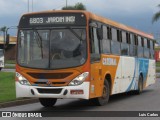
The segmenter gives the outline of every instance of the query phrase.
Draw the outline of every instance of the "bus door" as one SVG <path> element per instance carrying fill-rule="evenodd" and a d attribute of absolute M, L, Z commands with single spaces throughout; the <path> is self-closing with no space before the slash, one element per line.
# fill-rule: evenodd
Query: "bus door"
<path fill-rule="evenodd" d="M 100 40 L 98 40 L 97 33 L 97 28 L 91 28 L 90 30 L 91 34 L 90 47 L 91 52 L 90 56 L 91 60 L 90 63 L 91 61 L 91 79 L 90 94 L 91 95 L 90 98 L 94 97 L 97 96 L 95 97 L 100 97 L 102 93 L 103 83 L 103 81 L 101 77 L 102 71 L 100 61 Z"/>

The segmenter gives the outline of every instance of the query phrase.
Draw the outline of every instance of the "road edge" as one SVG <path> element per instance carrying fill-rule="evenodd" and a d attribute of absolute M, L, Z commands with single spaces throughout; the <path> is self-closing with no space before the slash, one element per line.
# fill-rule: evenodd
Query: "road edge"
<path fill-rule="evenodd" d="M 0 103 L 0 108 L 4 108 L 16 106 L 24 105 L 34 103 L 36 103 L 40 101 L 36 98 L 32 98 L 34 99 L 24 99 L 13 101 L 2 103 Z"/>

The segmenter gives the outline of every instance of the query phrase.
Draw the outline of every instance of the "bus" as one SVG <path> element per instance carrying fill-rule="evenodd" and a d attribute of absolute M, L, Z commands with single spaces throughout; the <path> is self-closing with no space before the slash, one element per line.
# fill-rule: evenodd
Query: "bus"
<path fill-rule="evenodd" d="M 119 23 L 96 15 L 87 11 L 75 10 L 54 10 L 50 11 L 47 11 L 24 14 L 20 20 L 18 28 L 17 46 L 16 69 L 16 77 L 15 81 L 16 85 L 16 97 L 29 97 L 38 98 L 40 103 L 45 107 L 54 106 L 58 98 L 59 99 L 71 98 L 76 99 L 84 99 L 89 100 L 95 103 L 95 105 L 103 105 L 107 103 L 111 95 L 132 91 L 134 91 L 137 95 L 141 93 L 143 89 L 150 85 L 155 83 L 156 77 L 155 71 L 154 48 L 154 40 L 153 35 L 149 34 L 143 32 Z"/>
<path fill-rule="evenodd" d="M 0 72 L 3 67 L 4 69 L 4 50 L 2 49 L 0 49 Z"/>

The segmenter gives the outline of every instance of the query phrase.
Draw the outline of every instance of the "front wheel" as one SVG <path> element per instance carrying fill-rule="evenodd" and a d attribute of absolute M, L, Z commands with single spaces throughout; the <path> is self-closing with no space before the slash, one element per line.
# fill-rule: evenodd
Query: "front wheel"
<path fill-rule="evenodd" d="M 50 107 L 54 106 L 57 100 L 56 98 L 39 98 L 39 102 L 40 102 L 42 106 L 46 107 Z"/>
<path fill-rule="evenodd" d="M 104 83 L 103 90 L 102 97 L 95 98 L 91 100 L 97 105 L 100 106 L 106 105 L 104 104 L 108 103 L 110 94 L 110 86 L 107 80 L 105 80 Z"/>

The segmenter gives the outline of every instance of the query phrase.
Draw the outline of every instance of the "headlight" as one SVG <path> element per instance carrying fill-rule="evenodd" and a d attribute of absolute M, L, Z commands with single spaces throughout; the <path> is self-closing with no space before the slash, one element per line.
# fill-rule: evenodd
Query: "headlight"
<path fill-rule="evenodd" d="M 70 86 L 74 86 L 82 84 L 83 82 L 87 77 L 89 73 L 90 72 L 85 72 L 83 73 L 72 80 L 69 84 Z"/>
<path fill-rule="evenodd" d="M 25 85 L 31 85 L 26 78 L 21 75 L 20 73 L 16 72 L 16 77 L 17 77 L 20 84 Z"/>

